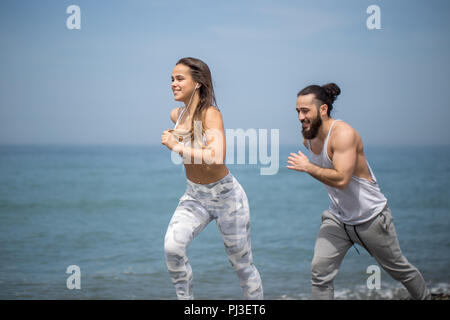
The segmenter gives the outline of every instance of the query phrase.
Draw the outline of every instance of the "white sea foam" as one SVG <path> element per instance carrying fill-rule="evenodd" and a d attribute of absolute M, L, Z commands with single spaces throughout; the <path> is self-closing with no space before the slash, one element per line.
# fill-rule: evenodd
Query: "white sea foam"
<path fill-rule="evenodd" d="M 401 284 L 382 283 L 382 289 L 370 290 L 365 286 L 356 286 L 352 288 L 347 288 L 335 289 L 335 299 L 338 300 L 402 300 L 410 298 L 409 294 Z M 432 294 L 443 294 L 450 295 L 450 283 L 435 283 L 433 284 L 428 284 L 429 289 Z M 298 294 L 283 294 L 276 298 L 279 300 L 307 300 L 311 299 L 311 294 L 300 293 Z"/>

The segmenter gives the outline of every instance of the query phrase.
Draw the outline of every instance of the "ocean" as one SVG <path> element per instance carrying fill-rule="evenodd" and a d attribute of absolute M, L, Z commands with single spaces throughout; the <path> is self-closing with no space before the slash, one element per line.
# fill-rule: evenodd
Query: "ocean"
<path fill-rule="evenodd" d="M 163 249 L 165 233 L 170 219 L 187 184 L 182 165 L 176 165 L 171 161 L 170 152 L 163 146 L 0 146 L 0 299 L 176 299 L 175 291 L 166 268 Z M 315 240 L 320 224 L 322 212 L 328 207 L 329 201 L 324 186 L 306 174 L 285 169 L 288 154 L 305 148 L 297 146 L 280 146 L 279 171 L 274 175 L 260 175 L 261 164 L 232 164 L 227 167 L 246 190 L 251 210 L 251 230 L 254 261 L 261 275 L 266 299 L 310 299 L 310 268 Z M 421 271 L 432 293 L 450 293 L 450 147 L 393 147 L 365 146 L 365 152 L 383 192 L 388 199 L 403 254 Z M 238 279 L 228 262 L 218 228 L 213 221 L 189 246 L 188 254 L 194 273 L 194 294 L 196 299 L 243 299 Z M 367 282 L 371 274 L 366 270 L 377 263 L 362 247 L 359 255 L 353 247 L 348 251 L 335 281 L 335 295 L 337 299 L 403 299 L 407 294 L 403 286 L 381 269 L 379 289 L 369 288 Z M 79 282 L 75 281 L 70 266 L 78 266 Z M 79 289 L 71 287 L 75 283 L 79 283 Z"/>

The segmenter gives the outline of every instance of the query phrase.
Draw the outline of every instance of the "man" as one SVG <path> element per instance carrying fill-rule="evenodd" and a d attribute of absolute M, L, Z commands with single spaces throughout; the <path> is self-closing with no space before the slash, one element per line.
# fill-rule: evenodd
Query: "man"
<path fill-rule="evenodd" d="M 316 240 L 312 265 L 312 299 L 333 299 L 334 295 L 333 281 L 348 249 L 355 243 L 361 245 L 374 257 L 384 270 L 406 287 L 413 299 L 429 299 L 430 295 L 422 275 L 403 255 L 400 249 L 390 210 L 364 154 L 362 141 L 357 131 L 343 121 L 333 119 L 330 115 L 335 99 L 340 93 L 339 87 L 334 82 L 323 86 L 313 85 L 306 87 L 298 93 L 296 107 L 299 119 L 302 125 L 303 143 L 309 151 L 311 160 L 300 152 L 290 154 L 287 168 L 307 173 L 324 184 L 331 201 L 329 208 L 322 215 L 322 223 Z"/>

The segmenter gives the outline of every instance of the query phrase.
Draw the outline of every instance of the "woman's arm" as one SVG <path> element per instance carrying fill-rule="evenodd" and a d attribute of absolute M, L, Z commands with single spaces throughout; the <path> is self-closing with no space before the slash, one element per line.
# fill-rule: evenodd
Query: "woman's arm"
<path fill-rule="evenodd" d="M 172 150 L 183 156 L 185 162 L 189 163 L 200 164 L 204 163 L 209 164 L 223 164 L 225 160 L 226 143 L 224 127 L 221 113 L 217 108 L 209 107 L 205 112 L 204 123 L 206 138 L 207 142 L 205 146 L 200 149 L 185 146 L 181 144 L 175 145 Z M 197 133 L 201 131 L 201 128 L 196 128 Z M 194 139 L 201 139 L 201 137 L 194 137 Z M 199 121 L 197 125 L 202 125 Z"/>

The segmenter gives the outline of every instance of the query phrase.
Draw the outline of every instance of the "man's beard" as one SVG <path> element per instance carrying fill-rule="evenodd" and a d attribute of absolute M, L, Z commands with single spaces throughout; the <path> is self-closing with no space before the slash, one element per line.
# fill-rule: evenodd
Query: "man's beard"
<path fill-rule="evenodd" d="M 302 130 L 302 133 L 304 138 L 308 140 L 314 139 L 318 134 L 320 128 L 322 124 L 322 121 L 320 116 L 319 116 L 313 120 L 310 125 L 310 129 L 307 131 L 306 132 L 304 127 Z"/>

